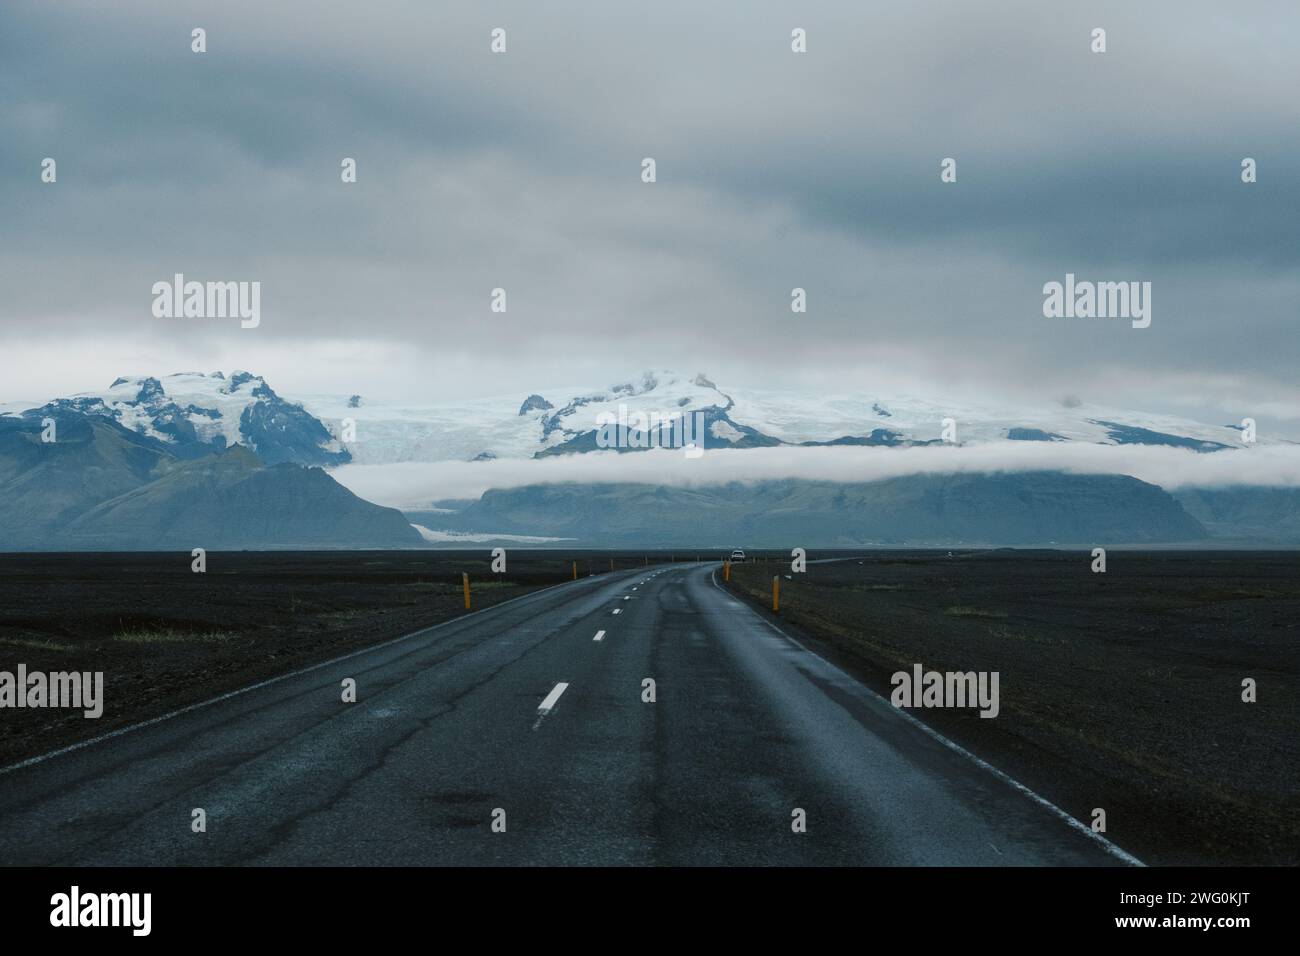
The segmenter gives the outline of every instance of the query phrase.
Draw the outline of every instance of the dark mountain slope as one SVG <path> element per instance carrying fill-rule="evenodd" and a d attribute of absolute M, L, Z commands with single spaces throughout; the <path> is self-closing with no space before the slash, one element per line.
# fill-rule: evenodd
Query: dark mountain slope
<path fill-rule="evenodd" d="M 1232 486 L 1219 488 L 1186 488 L 1173 493 L 1176 499 L 1217 537 L 1258 546 L 1271 544 L 1293 546 L 1300 543 L 1300 487 L 1268 487 Z"/>
<path fill-rule="evenodd" d="M 357 498 L 319 469 L 287 464 L 269 466 L 242 445 L 194 459 L 179 456 L 159 441 L 141 436 L 102 416 L 46 410 L 57 421 L 56 442 L 41 442 L 41 415 L 0 418 L 0 550 L 116 550 L 170 548 L 230 549 L 419 547 L 423 540 L 398 512 Z"/>
<path fill-rule="evenodd" d="M 871 544 L 910 545 L 1090 545 L 1181 542 L 1204 539 L 1205 529 L 1162 489 L 1130 477 L 1042 473 L 926 475 L 856 484 L 795 480 L 693 487 L 565 484 L 490 491 L 465 510 L 440 522 L 442 529 L 571 537 L 589 545 L 741 546 L 756 547 L 848 547 Z"/>

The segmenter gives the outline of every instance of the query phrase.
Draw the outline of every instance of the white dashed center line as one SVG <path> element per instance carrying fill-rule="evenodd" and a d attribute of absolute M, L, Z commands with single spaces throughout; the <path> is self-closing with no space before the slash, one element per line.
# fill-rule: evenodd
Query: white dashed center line
<path fill-rule="evenodd" d="M 561 682 L 556 685 L 539 706 L 538 711 L 539 715 L 545 715 L 549 713 L 569 685 L 565 682 Z"/>
<path fill-rule="evenodd" d="M 593 640 L 598 642 L 603 640 L 606 633 L 606 630 L 599 630 L 594 636 Z"/>

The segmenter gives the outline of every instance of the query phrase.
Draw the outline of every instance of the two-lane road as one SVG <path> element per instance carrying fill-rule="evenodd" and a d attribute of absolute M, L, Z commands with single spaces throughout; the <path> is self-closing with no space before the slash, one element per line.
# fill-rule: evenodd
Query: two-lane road
<path fill-rule="evenodd" d="M 552 588 L 0 774 L 0 862 L 7 864 L 404 864 L 858 864 L 1101 864 L 1126 862 L 1125 856 L 1023 789 L 951 747 L 830 664 L 791 640 L 715 584 L 712 566 L 691 565 L 606 574 Z M 343 679 L 356 680 L 357 703 L 342 702 Z M 195 834 L 190 823 L 199 807 L 206 813 L 206 832 Z M 791 828 L 797 810 L 806 817 L 806 833 Z"/>

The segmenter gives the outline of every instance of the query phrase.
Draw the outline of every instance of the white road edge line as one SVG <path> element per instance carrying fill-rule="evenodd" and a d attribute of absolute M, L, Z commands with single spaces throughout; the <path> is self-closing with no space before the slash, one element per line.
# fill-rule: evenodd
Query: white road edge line
<path fill-rule="evenodd" d="M 593 640 L 597 642 L 602 641 L 606 633 L 606 630 L 598 630 L 593 639 Z"/>
<path fill-rule="evenodd" d="M 0 776 L 72 752 L 139 730 L 244 694 L 348 660 L 361 655 L 386 648 L 478 615 L 484 614 L 553 589 L 575 583 L 567 580 L 507 600 L 488 608 L 483 608 L 381 643 L 356 650 L 340 656 L 228 692 L 213 698 L 183 707 L 165 714 L 33 757 L 0 769 Z"/>
<path fill-rule="evenodd" d="M 1086 836 L 1099 843 L 1108 853 L 1133 866 L 1146 867 L 1145 863 L 1034 791 L 991 764 L 957 744 L 903 709 L 894 707 L 889 701 L 790 635 L 770 621 L 755 613 L 757 619 L 800 648 L 817 657 L 828 665 L 859 685 L 868 693 L 887 704 L 891 710 L 941 744 L 952 750 L 1023 794 Z M 726 594 L 726 590 L 719 585 L 714 571 L 709 574 L 714 587 Z M 746 605 L 752 613 L 753 608 Z"/>
<path fill-rule="evenodd" d="M 559 682 L 552 690 L 542 702 L 538 708 L 539 715 L 547 715 L 570 684 L 563 682 Z"/>

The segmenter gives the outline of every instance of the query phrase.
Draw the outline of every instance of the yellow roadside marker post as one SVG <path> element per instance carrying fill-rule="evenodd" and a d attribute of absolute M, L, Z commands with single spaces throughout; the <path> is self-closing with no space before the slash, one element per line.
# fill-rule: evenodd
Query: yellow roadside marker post
<path fill-rule="evenodd" d="M 773 612 L 779 612 L 779 597 L 780 577 L 778 575 L 773 577 Z"/>
<path fill-rule="evenodd" d="M 463 573 L 462 578 L 464 601 L 464 606 L 467 611 L 471 608 L 471 602 L 469 576 L 468 573 Z"/>

